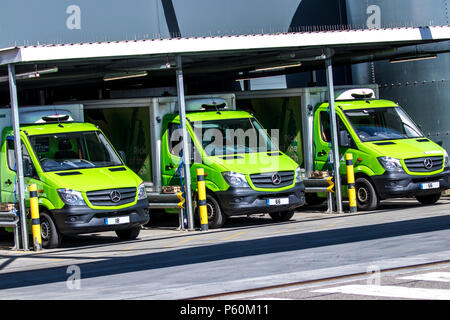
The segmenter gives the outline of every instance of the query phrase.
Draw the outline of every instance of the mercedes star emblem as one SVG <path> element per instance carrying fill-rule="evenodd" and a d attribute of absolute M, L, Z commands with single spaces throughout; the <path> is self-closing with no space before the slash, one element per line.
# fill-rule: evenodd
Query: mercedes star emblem
<path fill-rule="evenodd" d="M 281 181 L 281 176 L 278 174 L 276 173 L 272 175 L 272 181 L 274 185 L 278 185 L 280 184 L 282 180 Z"/>
<path fill-rule="evenodd" d="M 427 169 L 431 169 L 433 167 L 433 163 L 431 159 L 430 158 L 426 158 L 424 161 L 424 167 Z"/>
<path fill-rule="evenodd" d="M 111 201 L 115 203 L 119 202 L 121 199 L 121 195 L 119 191 L 115 190 L 113 190 L 110 194 Z"/>

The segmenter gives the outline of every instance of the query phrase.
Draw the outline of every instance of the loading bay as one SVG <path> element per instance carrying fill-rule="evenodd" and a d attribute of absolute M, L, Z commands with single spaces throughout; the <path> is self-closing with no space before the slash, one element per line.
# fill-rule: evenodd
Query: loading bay
<path fill-rule="evenodd" d="M 99 299 L 106 300 L 250 299 L 450 299 L 450 202 L 450 196 L 446 195 L 435 205 L 422 206 L 414 199 L 394 199 L 382 202 L 378 211 L 337 214 L 324 213 L 325 207 L 320 206 L 302 207 L 289 222 L 275 223 L 269 216 L 259 215 L 232 218 L 220 229 L 204 231 L 177 231 L 177 215 L 156 218 L 150 226 L 143 229 L 138 239 L 133 241 L 119 241 L 113 232 L 81 235 L 65 239 L 61 248 L 35 252 L 11 251 L 13 240 L 11 235 L 1 234 L 0 239 L 0 299 L 85 300 Z"/>

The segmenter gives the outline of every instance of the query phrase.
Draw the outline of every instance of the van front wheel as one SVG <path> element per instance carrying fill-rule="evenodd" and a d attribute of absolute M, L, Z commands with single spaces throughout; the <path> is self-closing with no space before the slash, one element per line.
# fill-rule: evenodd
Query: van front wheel
<path fill-rule="evenodd" d="M 133 240 L 137 238 L 140 232 L 141 228 L 141 226 L 137 226 L 139 227 L 134 227 L 129 229 L 119 230 L 115 230 L 116 234 L 120 240 Z"/>
<path fill-rule="evenodd" d="M 438 193 L 429 195 L 421 196 L 416 196 L 416 199 L 422 204 L 426 205 L 430 205 L 435 203 L 440 199 L 441 195 L 441 193 Z"/>
<path fill-rule="evenodd" d="M 213 196 L 207 194 L 206 199 L 206 203 L 208 222 L 208 228 L 214 229 L 219 228 L 223 226 L 225 222 L 227 217 L 225 215 L 222 211 L 218 202 Z"/>
<path fill-rule="evenodd" d="M 283 211 L 281 212 L 269 213 L 270 217 L 275 221 L 280 222 L 288 221 L 289 220 L 293 217 L 294 213 L 294 211 Z"/>
<path fill-rule="evenodd" d="M 361 177 L 362 178 L 357 178 L 355 182 L 356 194 L 357 206 L 358 210 L 367 211 L 374 210 L 378 207 L 379 201 L 377 194 L 372 184 L 368 179 Z"/>
<path fill-rule="evenodd" d="M 42 246 L 47 249 L 56 248 L 60 246 L 62 237 L 58 231 L 54 222 L 49 213 L 45 211 L 40 211 L 40 222 L 41 234 Z"/>

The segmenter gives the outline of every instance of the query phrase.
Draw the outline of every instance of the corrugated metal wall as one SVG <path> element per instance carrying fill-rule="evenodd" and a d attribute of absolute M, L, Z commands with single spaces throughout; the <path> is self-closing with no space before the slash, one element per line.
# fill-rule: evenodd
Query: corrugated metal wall
<path fill-rule="evenodd" d="M 2 1 L 0 13 L 0 48 L 16 45 L 28 45 L 54 43 L 64 43 L 155 38 L 166 38 L 172 35 L 195 36 L 280 32 L 287 31 L 301 0 L 244 0 L 140 0 L 43 0 L 37 1 L 15 0 L 13 1 Z"/>
<path fill-rule="evenodd" d="M 370 64 L 357 65 L 352 68 L 353 80 L 355 84 L 359 84 L 377 82 L 380 86 L 380 95 L 385 98 L 396 101 L 404 107 L 417 123 L 421 125 L 423 132 L 436 142 L 441 142 L 446 149 L 450 152 L 450 53 L 439 55 L 437 59 L 392 64 L 387 61 L 383 61 Z M 418 26 L 431 25 L 448 25 L 450 16 L 450 0 L 347 0 L 347 11 L 348 21 L 353 27 L 376 27 Z M 448 41 L 445 45 L 450 49 L 450 45 Z"/>

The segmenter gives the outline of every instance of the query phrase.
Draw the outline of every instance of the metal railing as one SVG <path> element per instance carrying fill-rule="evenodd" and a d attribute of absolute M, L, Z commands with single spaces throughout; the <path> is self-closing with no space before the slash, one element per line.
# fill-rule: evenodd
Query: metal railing
<path fill-rule="evenodd" d="M 12 227 L 14 231 L 14 246 L 13 250 L 18 250 L 20 246 L 19 245 L 19 229 L 18 231 L 19 225 L 18 227 L 19 221 L 19 216 L 17 215 L 15 210 L 10 210 L 12 211 L 0 211 L 0 227 Z"/>
<path fill-rule="evenodd" d="M 327 213 L 332 213 L 334 210 L 334 208 L 332 192 L 330 192 L 330 185 L 329 178 L 331 177 L 326 177 L 324 178 L 307 178 L 303 180 L 305 187 L 305 193 L 313 193 L 326 192 L 327 194 Z"/>
<path fill-rule="evenodd" d="M 179 209 L 179 220 L 180 224 L 179 229 L 181 230 L 185 230 L 184 221 L 183 208 L 180 208 L 179 203 L 180 205 L 180 199 L 176 193 L 147 193 L 148 197 L 149 205 L 149 209 Z"/>

